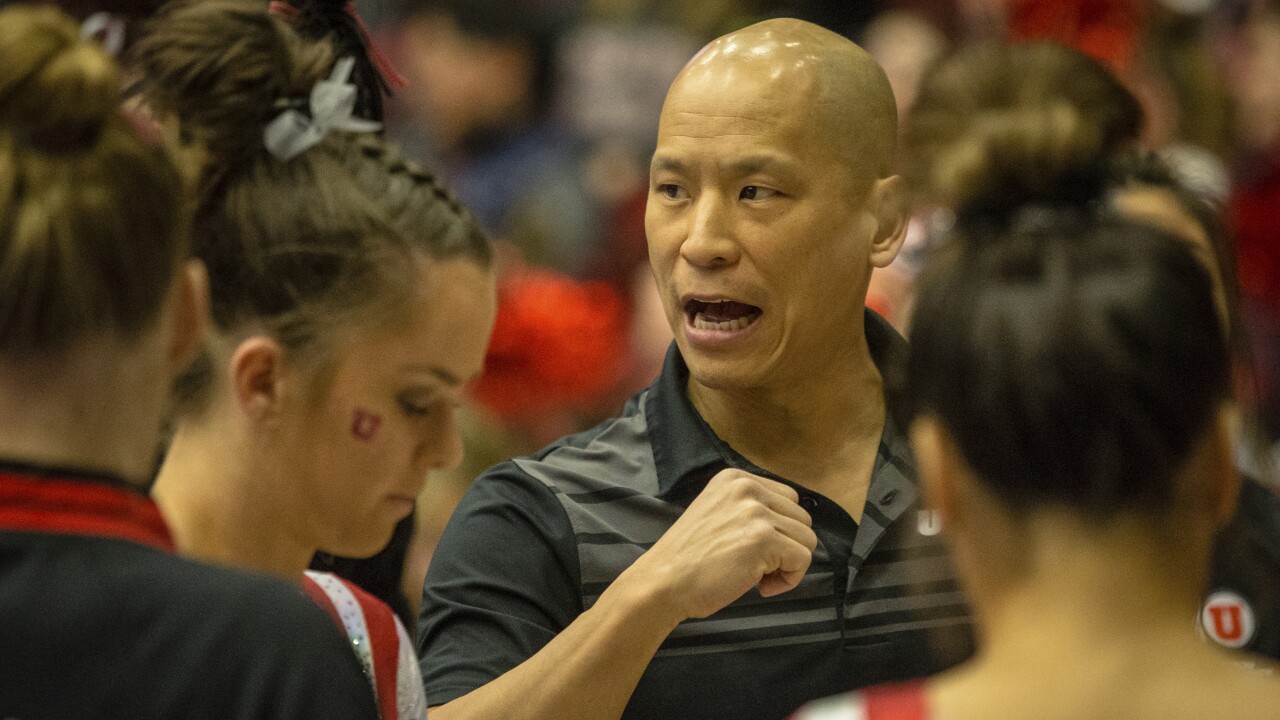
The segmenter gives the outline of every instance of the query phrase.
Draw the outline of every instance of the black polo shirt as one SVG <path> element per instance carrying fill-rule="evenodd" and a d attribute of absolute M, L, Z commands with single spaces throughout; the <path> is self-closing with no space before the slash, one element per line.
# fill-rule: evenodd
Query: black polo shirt
<path fill-rule="evenodd" d="M 118 479 L 96 474 L 0 464 L 0 717 L 9 720 L 314 720 L 319 719 L 374 720 L 377 715 L 373 695 L 356 659 L 332 621 L 296 587 L 278 579 L 204 565 L 174 557 L 168 530 L 153 503 Z"/>
<path fill-rule="evenodd" d="M 932 674 L 966 657 L 971 648 L 968 614 L 930 515 L 921 511 L 911 452 L 892 396 L 861 525 L 828 498 L 753 465 L 716 436 L 686 398 L 687 367 L 673 345 L 657 382 L 633 398 L 618 416 L 586 432 L 566 438 L 532 456 L 498 465 L 477 478 L 446 528 L 426 576 L 418 649 L 430 703 L 443 704 L 486 684 L 530 657 L 597 600 L 604 589 L 668 529 L 716 472 L 734 466 L 796 487 L 820 541 L 802 583 L 788 593 L 767 600 L 753 590 L 713 616 L 682 622 L 657 651 L 623 714 L 625 718 L 725 720 L 778 719 L 810 699 L 865 686 Z M 876 314 L 866 312 L 866 335 L 873 358 L 882 371 L 900 361 L 906 342 Z"/>

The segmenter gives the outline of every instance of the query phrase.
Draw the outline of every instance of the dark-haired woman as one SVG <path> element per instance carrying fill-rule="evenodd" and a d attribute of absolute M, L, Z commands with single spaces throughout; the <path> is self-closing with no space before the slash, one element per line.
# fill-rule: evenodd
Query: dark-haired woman
<path fill-rule="evenodd" d="M 1170 172 L 1136 144 L 1143 120 L 1138 101 L 1103 65 L 1077 51 L 1053 44 L 988 45 L 965 48 L 946 59 L 924 79 L 916 102 L 904 125 L 904 144 L 909 157 L 907 177 L 919 204 L 941 208 L 932 214 L 946 223 L 977 187 L 1003 183 L 1005 199 L 1016 193 L 1043 193 L 1073 182 L 1046 170 L 1055 162 L 1109 168 L 1109 186 L 1095 201 L 1137 221 L 1159 227 L 1183 239 L 1211 276 L 1235 364 L 1248 367 L 1238 310 L 1239 293 L 1232 252 L 1221 219 L 1211 207 L 1180 186 Z M 1246 474 L 1238 512 L 1220 535 L 1199 621 L 1207 637 L 1221 645 L 1280 660 L 1280 587 L 1272 580 L 1280 570 L 1280 500 L 1271 482 L 1274 468 L 1257 468 L 1261 481 Z M 1045 154 L 1040 172 L 1030 176 L 1002 171 L 1001 158 L 1015 157 L 1029 147 Z M 1248 451 L 1255 433 L 1248 422 L 1235 421 L 1236 436 Z M 1244 417 L 1249 416 L 1247 392 L 1239 394 Z"/>
<path fill-rule="evenodd" d="M 1232 423 L 1243 480 L 1238 507 L 1229 524 L 1220 532 L 1214 547 L 1211 574 L 1198 622 L 1207 638 L 1225 647 L 1244 650 L 1271 659 L 1280 659 L 1280 553 L 1280 498 L 1274 485 L 1256 479 L 1275 477 L 1275 467 L 1266 461 L 1267 449 L 1247 413 L 1235 412 Z M 1241 331 L 1239 291 L 1233 254 L 1222 219 L 1210 205 L 1187 190 L 1158 159 L 1147 152 L 1126 153 L 1112 163 L 1112 181 L 1107 204 L 1123 216 L 1158 227 L 1182 239 L 1214 281 L 1215 299 L 1224 322 L 1228 343 L 1237 362 L 1235 384 L 1238 396 L 1251 399 L 1242 404 L 1253 407 L 1248 341 Z"/>
<path fill-rule="evenodd" d="M 344 627 L 374 686 L 383 720 L 419 718 L 427 712 L 416 658 L 406 632 L 385 604 L 332 575 L 303 573 L 317 550 L 359 558 L 384 548 L 398 522 L 410 514 L 429 472 L 459 463 L 462 447 L 453 415 L 466 385 L 481 369 L 496 306 L 488 246 L 467 212 L 431 176 L 403 160 L 352 113 L 357 88 L 349 82 L 350 61 L 334 59 L 328 45 L 303 42 L 285 21 L 259 6 L 210 0 L 172 5 L 160 14 L 137 51 L 149 81 L 148 100 L 161 117 L 172 117 L 205 160 L 194 227 L 195 252 L 209 266 L 213 327 L 201 361 L 180 385 L 181 405 L 172 442 L 153 494 L 174 525 L 179 548 L 194 556 L 298 580 Z"/>
<path fill-rule="evenodd" d="M 1230 431 L 1230 362 L 1212 279 L 1182 239 L 1111 213 L 1102 202 L 1105 170 L 1006 136 L 1001 152 L 992 154 L 961 209 L 950 241 L 930 262 L 919 285 L 907 379 L 915 410 L 911 433 L 925 494 L 941 521 L 975 614 L 980 646 L 973 660 L 929 682 L 880 688 L 815 704 L 797 715 L 801 720 L 1023 718 L 1074 720 L 1087 718 L 1261 720 L 1280 717 L 1280 683 L 1201 638 L 1190 621 L 1199 611 L 1215 534 L 1234 512 L 1238 489 Z"/>
<path fill-rule="evenodd" d="M 174 558 L 169 527 L 143 491 L 172 380 L 194 353 L 207 317 L 207 297 L 200 265 L 189 262 L 184 182 L 150 127 L 119 112 L 120 71 L 101 49 L 80 39 L 80 27 L 52 8 L 16 5 L 0 10 L 0 246 L 0 717 L 33 720 L 116 718 L 123 720 L 374 718 L 373 700 L 357 664 L 321 612 L 288 583 Z"/>

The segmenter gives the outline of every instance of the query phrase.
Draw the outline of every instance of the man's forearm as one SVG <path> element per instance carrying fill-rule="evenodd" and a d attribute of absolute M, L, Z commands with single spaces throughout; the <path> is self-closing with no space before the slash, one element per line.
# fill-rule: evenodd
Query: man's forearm
<path fill-rule="evenodd" d="M 757 585 L 765 595 L 787 591 L 801 580 L 817 543 L 808 514 L 798 504 L 798 493 L 785 485 L 731 468 L 716 474 L 680 517 L 649 550 L 618 576 L 593 607 L 581 615 L 537 654 L 491 683 L 431 712 L 434 720 L 618 720 L 655 652 L 683 619 L 710 617 Z"/>
<path fill-rule="evenodd" d="M 464 696 L 430 711 L 432 720 L 548 720 L 618 720 L 654 654 L 679 621 L 661 597 L 647 588 L 631 587 L 620 577 L 598 601 L 537 653 L 504 675 Z"/>

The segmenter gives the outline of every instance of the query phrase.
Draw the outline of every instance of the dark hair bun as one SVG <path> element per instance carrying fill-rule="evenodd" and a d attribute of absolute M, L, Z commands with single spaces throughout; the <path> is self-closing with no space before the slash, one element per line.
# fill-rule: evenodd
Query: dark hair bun
<path fill-rule="evenodd" d="M 906 180 L 919 202 L 965 209 L 969 214 L 1003 226 L 1018 208 L 1031 204 L 1077 206 L 1101 196 L 1104 173 L 1098 169 L 1105 159 L 1137 139 L 1142 123 L 1142 111 L 1135 97 L 1101 64 L 1076 50 L 1050 43 L 1011 44 L 991 43 L 966 47 L 943 61 L 923 78 L 918 96 L 904 124 L 903 141 L 907 156 Z"/>
<path fill-rule="evenodd" d="M 1090 202 L 1102 200 L 1108 178 L 1100 137 L 1095 127 L 1067 104 L 1055 104 L 1040 108 L 1003 111 L 989 114 L 973 127 L 969 142 L 952 147 L 938 167 L 935 181 L 955 199 L 958 228 L 1011 228 L 1030 215 L 1060 212 L 1068 214 L 1084 210 Z"/>

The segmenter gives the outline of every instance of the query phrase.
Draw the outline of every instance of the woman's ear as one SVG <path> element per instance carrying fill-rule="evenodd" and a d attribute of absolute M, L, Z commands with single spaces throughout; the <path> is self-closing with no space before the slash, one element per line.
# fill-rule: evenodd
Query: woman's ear
<path fill-rule="evenodd" d="M 1215 526 L 1219 528 L 1228 524 L 1236 512 L 1241 486 L 1241 481 L 1233 450 L 1236 433 L 1232 431 L 1238 424 L 1235 407 L 1230 403 L 1224 403 L 1219 409 L 1209 430 L 1204 452 L 1208 453 L 1209 469 L 1209 500 L 1214 513 Z"/>
<path fill-rule="evenodd" d="M 904 242 L 908 223 L 907 207 L 903 182 L 900 176 L 895 175 L 874 181 L 868 197 L 868 206 L 874 215 L 876 227 L 872 240 L 870 258 L 873 267 L 882 268 L 887 266 L 896 258 Z"/>
<path fill-rule="evenodd" d="M 203 264 L 197 260 L 189 260 L 181 266 L 174 281 L 173 296 L 173 324 L 168 354 L 171 375 L 177 375 L 190 363 L 201 346 L 209 320 L 209 297 L 207 273 Z"/>
<path fill-rule="evenodd" d="M 917 471 L 926 505 L 937 514 L 942 527 L 947 527 L 955 516 L 957 512 L 954 484 L 955 478 L 954 466 L 956 459 L 950 456 L 954 453 L 954 446 L 941 423 L 933 416 L 925 416 L 914 420 L 909 429 L 909 437 L 915 456 Z"/>
<path fill-rule="evenodd" d="M 237 405 L 251 420 L 260 421 L 269 419 L 279 415 L 283 405 L 286 366 L 284 348 L 273 338 L 263 335 L 254 335 L 240 342 L 234 351 L 229 362 L 228 375 Z"/>

